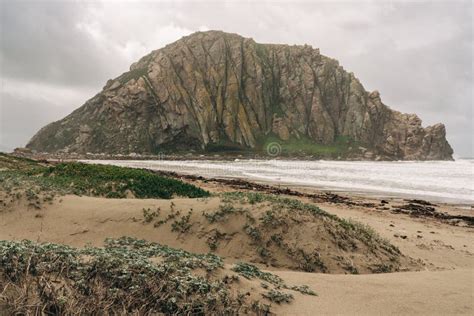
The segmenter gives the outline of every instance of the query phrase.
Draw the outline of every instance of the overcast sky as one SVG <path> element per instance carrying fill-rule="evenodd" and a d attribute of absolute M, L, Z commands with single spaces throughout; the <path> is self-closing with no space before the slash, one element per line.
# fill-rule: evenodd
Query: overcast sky
<path fill-rule="evenodd" d="M 130 64 L 152 50 L 159 48 L 195 31 L 214 29 L 237 33 L 263 43 L 308 44 L 319 48 L 322 54 L 338 59 L 345 69 L 355 73 L 367 90 L 379 90 L 384 103 L 397 110 L 419 114 L 425 126 L 440 122 L 446 125 L 448 139 L 455 151 L 455 156 L 473 156 L 473 45 L 472 1 L 347 1 L 341 2 L 225 1 L 174 1 L 162 2 L 140 1 L 28 1 L 0 0 L 0 70 L 1 76 L 0 99 L 0 150 L 8 150 L 24 145 L 39 128 L 52 121 L 62 118 L 101 90 L 107 80 L 127 71 Z"/>

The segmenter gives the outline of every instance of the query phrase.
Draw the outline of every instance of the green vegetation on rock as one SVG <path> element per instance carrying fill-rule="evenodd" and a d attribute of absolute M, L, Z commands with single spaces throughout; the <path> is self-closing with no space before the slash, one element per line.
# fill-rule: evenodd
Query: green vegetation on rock
<path fill-rule="evenodd" d="M 358 143 L 351 140 L 347 137 L 341 136 L 337 137 L 333 143 L 327 144 L 320 144 L 304 136 L 297 138 L 293 137 L 288 140 L 283 140 L 274 135 L 270 135 L 260 140 L 260 145 L 261 151 L 265 152 L 272 143 L 276 143 L 280 145 L 281 149 L 280 156 L 313 156 L 319 158 L 329 157 L 333 158 L 342 157 L 346 157 L 348 154 L 357 152 L 359 145 Z"/>
<path fill-rule="evenodd" d="M 146 76 L 147 74 L 147 69 L 145 68 L 139 68 L 130 71 L 123 74 L 119 77 L 117 79 L 121 84 L 125 84 L 129 81 L 133 79 L 137 80 L 138 79 L 143 76 Z"/>

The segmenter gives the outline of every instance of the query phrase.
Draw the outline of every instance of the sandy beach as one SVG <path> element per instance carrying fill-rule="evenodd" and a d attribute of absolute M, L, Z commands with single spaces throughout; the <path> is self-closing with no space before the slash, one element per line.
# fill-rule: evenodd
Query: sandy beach
<path fill-rule="evenodd" d="M 385 239 L 399 248 L 402 253 L 416 263 L 416 267 L 406 268 L 409 272 L 355 275 L 336 273 L 327 274 L 303 272 L 263 265 L 259 266 L 280 276 L 289 284 L 305 283 L 316 291 L 319 296 L 307 296 L 296 293 L 294 302 L 287 304 L 272 304 L 272 310 L 278 315 L 312 315 L 316 314 L 363 315 L 398 314 L 409 315 L 468 315 L 474 313 L 474 230 L 472 226 L 423 216 L 419 217 L 390 211 L 392 206 L 402 204 L 404 199 L 390 198 L 380 205 L 380 199 L 345 194 L 346 202 L 317 201 L 306 196 L 292 197 L 316 205 L 325 211 L 345 219 L 355 220 L 370 226 Z M 214 207 L 219 203 L 218 198 L 200 199 L 175 198 L 171 200 L 145 199 L 110 199 L 68 195 L 56 198 L 49 204 L 44 204 L 40 210 L 31 209 L 20 202 L 12 208 L 0 212 L 0 239 L 13 240 L 29 239 L 40 242 L 54 242 L 80 247 L 87 245 L 101 245 L 106 237 L 130 236 L 160 243 L 198 253 L 205 253 L 209 251 L 204 238 L 198 234 L 205 231 L 203 227 L 194 235 L 178 235 L 171 233 L 170 228 L 164 227 L 158 229 L 152 225 L 144 225 L 141 219 L 143 208 L 159 208 L 166 213 L 171 203 L 182 210 L 191 208 L 198 212 Z M 234 240 L 218 251 L 228 264 L 244 259 L 251 261 L 255 259 L 238 240 Z M 197 185 L 215 194 L 235 190 L 234 186 L 212 181 L 187 179 L 186 181 Z M 470 210 L 447 204 L 437 204 L 436 211 L 456 215 L 462 214 L 470 215 Z M 320 193 L 307 188 L 292 188 L 308 194 Z M 257 284 L 249 283 L 250 290 L 257 290 Z"/>

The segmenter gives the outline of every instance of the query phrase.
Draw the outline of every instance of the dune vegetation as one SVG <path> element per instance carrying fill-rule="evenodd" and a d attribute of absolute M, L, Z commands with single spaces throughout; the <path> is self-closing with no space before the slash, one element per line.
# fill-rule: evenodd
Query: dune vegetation
<path fill-rule="evenodd" d="M 159 313 L 170 315 L 232 314 L 252 312 L 258 314 L 268 314 L 270 305 L 260 302 L 262 296 L 275 303 L 290 302 L 293 298 L 291 290 L 310 295 L 316 294 L 306 286 L 288 286 L 277 276 L 267 272 L 263 272 L 253 265 L 240 263 L 231 270 L 225 270 L 222 258 L 213 254 L 195 254 L 155 243 L 125 237 L 118 239 L 107 239 L 103 248 L 89 247 L 82 249 L 51 243 L 40 244 L 30 241 L 0 241 L 0 312 L 11 314 L 44 314 L 48 315 L 69 314 L 126 314 L 135 313 L 149 315 Z M 261 297 L 253 296 L 239 290 L 240 276 L 250 279 L 257 278 L 261 283 Z"/>
<path fill-rule="evenodd" d="M 401 271 L 413 268 L 412 261 L 368 226 L 328 213 L 309 201 L 265 193 L 238 191 L 211 193 L 192 184 L 144 170 L 74 162 L 48 163 L 1 154 L 0 159 L 0 213 L 6 218 L 17 212 L 23 221 L 21 235 L 30 240 L 0 240 L 0 314 L 127 314 L 187 314 L 191 315 L 251 313 L 268 314 L 274 305 L 290 303 L 300 294 L 316 296 L 315 290 L 305 285 L 286 284 L 272 269 L 281 269 L 308 272 L 356 274 Z M 87 205 L 78 215 L 77 203 Z M 76 247 L 64 244 L 72 241 Z M 43 228 L 50 230 L 50 234 L 43 232 Z M 95 246 L 87 245 L 88 241 L 94 242 Z"/>
<path fill-rule="evenodd" d="M 25 195 L 34 196 L 40 193 L 54 193 L 96 196 L 111 198 L 123 198 L 127 197 L 146 198 L 162 198 L 167 199 L 177 196 L 194 198 L 209 196 L 209 192 L 190 184 L 174 179 L 164 177 L 145 170 L 104 165 L 94 165 L 75 162 L 61 163 L 54 165 L 42 164 L 29 159 L 0 155 L 0 184 L 6 193 L 13 193 L 12 198 L 22 194 L 21 188 L 27 188 Z"/>

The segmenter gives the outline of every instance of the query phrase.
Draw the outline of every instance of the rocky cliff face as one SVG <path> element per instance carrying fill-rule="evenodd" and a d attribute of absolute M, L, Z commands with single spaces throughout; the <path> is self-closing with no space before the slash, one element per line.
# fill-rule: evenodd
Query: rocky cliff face
<path fill-rule="evenodd" d="M 268 139 L 279 141 L 285 153 L 285 147 L 295 149 L 294 144 L 300 144 L 302 153 L 308 151 L 314 156 L 331 155 L 372 159 L 452 159 L 452 150 L 445 137 L 445 128 L 441 123 L 424 129 L 417 115 L 403 114 L 392 110 L 382 103 L 378 92 L 367 92 L 353 73 L 348 73 L 333 59 L 324 56 L 310 46 L 297 46 L 262 44 L 238 35 L 215 31 L 195 33 L 147 55 L 131 66 L 130 71 L 107 83 L 103 90 L 65 118 L 44 127 L 32 138 L 27 147 L 40 151 L 55 152 L 155 153 L 168 150 L 175 151 L 185 150 L 208 151 L 245 149 L 258 151 L 263 149 Z"/>

